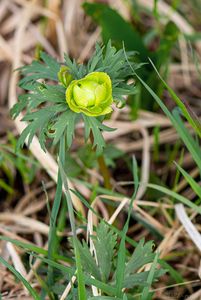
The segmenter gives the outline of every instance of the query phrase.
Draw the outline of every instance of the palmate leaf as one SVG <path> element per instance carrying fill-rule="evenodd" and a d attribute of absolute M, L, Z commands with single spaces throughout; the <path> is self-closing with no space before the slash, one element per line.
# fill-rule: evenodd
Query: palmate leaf
<path fill-rule="evenodd" d="M 154 260 L 155 256 L 155 253 L 153 253 L 153 241 L 150 241 L 144 244 L 144 240 L 140 240 L 140 241 L 134 251 L 129 261 L 126 266 L 125 271 L 125 277 L 129 277 L 132 273 L 136 272 L 137 270 L 143 266 L 148 263 L 150 263 Z"/>
<path fill-rule="evenodd" d="M 112 259 L 114 255 L 114 250 L 116 243 L 117 236 L 113 232 L 112 230 L 108 230 L 108 226 L 103 222 L 101 222 L 97 229 L 96 233 L 97 233 L 96 237 L 94 237 L 94 246 L 95 246 L 98 263 L 100 269 L 102 282 L 106 282 L 107 281 L 111 271 L 112 261 Z"/>
<path fill-rule="evenodd" d="M 101 131 L 113 131 L 116 129 L 108 127 L 102 124 L 97 118 L 93 117 L 88 117 L 83 114 L 82 115 L 85 126 L 85 140 L 87 141 L 90 135 L 90 132 L 94 133 L 93 134 L 93 146 L 96 151 L 96 152 L 99 156 L 100 153 L 102 153 L 103 149 L 105 146 L 105 142 Z"/>
<path fill-rule="evenodd" d="M 24 110 L 28 103 L 29 99 L 29 95 L 25 94 L 21 95 L 19 95 L 18 98 L 19 101 L 11 108 L 10 113 L 12 118 L 14 119 Z"/>
<path fill-rule="evenodd" d="M 57 120 L 51 128 L 51 131 L 53 131 L 53 133 L 52 135 L 54 139 L 53 140 L 53 144 L 56 145 L 59 141 L 62 135 L 66 133 L 66 139 L 68 148 L 70 148 L 71 145 L 73 140 L 75 127 L 77 119 L 80 117 L 78 116 L 80 115 L 76 114 L 69 109 L 70 110 L 65 111 L 61 114 Z"/>
<path fill-rule="evenodd" d="M 74 60 L 76 59 L 72 60 L 71 60 L 68 55 L 64 54 L 65 64 L 68 68 L 68 72 L 72 75 L 74 79 L 80 79 L 84 77 L 87 73 L 87 69 L 85 65 L 81 64 L 79 64 Z"/>
<path fill-rule="evenodd" d="M 59 85 L 55 85 L 41 84 L 37 82 L 33 82 L 23 86 L 24 89 L 29 91 L 32 93 L 23 94 L 18 97 L 19 101 L 15 104 L 11 110 L 11 115 L 14 119 L 15 118 L 27 107 L 27 112 L 30 112 L 41 104 L 47 102 L 49 102 L 53 104 L 60 103 L 66 103 L 65 98 L 65 89 L 64 87 Z"/>
<path fill-rule="evenodd" d="M 108 227 L 103 221 L 98 226 L 96 231 L 97 235 L 93 238 L 95 248 L 98 264 L 97 266 L 95 260 L 90 252 L 87 244 L 83 241 L 82 245 L 78 240 L 79 250 L 80 254 L 83 267 L 84 267 L 85 273 L 92 275 L 96 279 L 106 283 L 109 277 L 113 260 L 114 253 L 114 249 L 116 244 L 117 235 L 111 230 Z"/>
<path fill-rule="evenodd" d="M 127 80 L 133 76 L 133 70 L 136 70 L 140 65 L 130 61 L 134 53 L 125 53 L 125 49 L 116 50 L 109 41 L 106 47 L 102 47 L 97 44 L 95 53 L 86 65 L 82 64 L 78 64 L 75 60 L 71 60 L 67 55 L 64 55 L 64 63 L 60 63 L 42 51 L 40 54 L 40 60 L 35 60 L 29 65 L 18 69 L 23 77 L 19 82 L 19 86 L 27 92 L 19 96 L 19 102 L 15 104 L 11 110 L 12 117 L 16 118 L 21 112 L 26 111 L 25 116 L 21 121 L 28 121 L 28 125 L 19 139 L 18 144 L 18 148 L 23 146 L 24 142 L 28 137 L 28 145 L 30 145 L 34 135 L 38 134 L 41 147 L 44 151 L 47 138 L 52 138 L 54 146 L 60 141 L 63 133 L 66 137 L 68 149 L 71 146 L 77 121 L 83 116 L 85 127 L 85 139 L 89 139 L 90 131 L 93 135 L 93 145 L 98 155 L 102 153 L 105 143 L 102 135 L 102 131 L 110 131 L 115 130 L 102 124 L 102 119 L 91 117 L 70 111 L 68 104 L 66 102 L 66 87 L 62 86 L 61 81 L 59 85 L 58 73 L 62 65 L 67 66 L 69 74 L 72 74 L 73 79 L 79 79 L 92 72 L 105 72 L 111 77 L 114 102 L 122 104 L 124 101 L 124 95 L 129 95 L 135 93 L 135 88 L 133 84 L 128 85 Z M 57 84 L 52 84 L 53 80 Z M 132 70 L 129 66 L 132 65 Z"/>
<path fill-rule="evenodd" d="M 26 138 L 28 138 L 28 146 L 29 146 L 33 139 L 34 135 L 38 132 L 39 134 L 39 140 L 41 148 L 45 151 L 45 147 L 46 135 L 48 133 L 48 129 L 49 125 L 53 119 L 59 113 L 66 110 L 66 106 L 63 104 L 58 104 L 54 106 L 50 106 L 39 110 L 35 112 L 31 112 L 30 114 L 26 114 L 22 120 L 24 121 L 28 121 L 29 125 L 24 129 L 18 141 L 17 146 L 17 150 L 24 145 Z"/>
<path fill-rule="evenodd" d="M 104 47 L 101 48 L 97 43 L 96 48 L 96 50 L 94 54 L 88 64 L 88 72 L 100 71 L 105 72 L 110 76 L 111 80 L 113 80 L 118 77 L 118 74 L 125 66 L 126 61 L 123 49 L 117 51 L 116 48 L 111 45 L 111 41 L 109 41 L 105 49 L 104 48 Z"/>
<path fill-rule="evenodd" d="M 111 41 L 109 41 L 105 48 L 100 46 L 99 44 L 96 44 L 95 54 L 92 56 L 87 65 L 87 73 L 94 72 L 106 72 L 110 77 L 112 81 L 112 88 L 113 92 L 112 93 L 116 103 L 119 100 L 123 100 L 123 95 L 127 95 L 134 94 L 136 90 L 134 84 L 128 85 L 126 82 L 129 77 L 133 78 L 133 70 L 136 70 L 144 64 L 138 64 L 131 61 L 136 53 L 134 51 L 130 52 L 126 52 L 125 56 L 125 49 L 116 50 L 116 48 L 112 46 Z M 132 65 L 132 70 L 131 68 Z"/>
<path fill-rule="evenodd" d="M 58 80 L 57 75 L 60 69 L 61 64 L 59 63 L 53 58 L 44 52 L 41 52 L 40 55 L 42 62 L 35 60 L 29 65 L 28 66 L 24 66 L 18 69 L 20 72 L 24 77 L 20 80 L 19 85 L 22 86 L 27 83 L 31 81 L 34 81 L 40 79 L 48 79 L 56 81 Z"/>
<path fill-rule="evenodd" d="M 147 286 L 147 280 L 149 275 L 149 271 L 144 271 L 146 272 L 135 273 L 137 274 L 132 274 L 126 278 L 124 279 L 123 286 L 125 288 L 132 288 L 136 286 Z M 166 271 L 162 269 L 158 270 L 155 270 L 154 274 L 153 275 L 153 281 L 160 277 L 166 273 Z"/>
<path fill-rule="evenodd" d="M 81 260 L 82 264 L 86 273 L 92 275 L 95 279 L 99 280 L 101 279 L 100 272 L 98 266 L 97 266 L 95 261 L 90 252 L 88 246 L 84 240 L 82 243 L 82 245 L 78 240 L 78 244 Z"/>

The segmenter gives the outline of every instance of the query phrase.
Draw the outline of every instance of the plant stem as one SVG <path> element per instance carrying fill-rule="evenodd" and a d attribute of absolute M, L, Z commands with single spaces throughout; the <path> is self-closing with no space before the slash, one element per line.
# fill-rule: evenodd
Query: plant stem
<path fill-rule="evenodd" d="M 106 164 L 105 159 L 103 155 L 100 155 L 97 159 L 99 167 L 99 169 L 103 177 L 104 181 L 104 187 L 110 190 L 112 189 L 111 181 L 110 183 L 111 177 L 110 172 Z M 94 140 L 94 139 L 92 131 L 90 133 L 90 140 L 93 146 Z"/>
<path fill-rule="evenodd" d="M 59 168 L 62 180 L 64 187 L 64 193 L 66 197 L 68 209 L 70 223 L 73 235 L 73 243 L 75 256 L 77 272 L 78 290 L 79 300 L 87 300 L 87 298 L 85 286 L 85 278 L 83 272 L 82 265 L 79 248 L 79 242 L 77 236 L 75 223 L 75 219 L 73 207 L 72 200 L 69 190 L 67 178 L 61 162 L 59 159 Z"/>
<path fill-rule="evenodd" d="M 54 200 L 50 218 L 50 227 L 48 239 L 48 259 L 53 260 L 54 255 L 57 251 L 59 241 L 56 233 L 57 229 L 56 224 L 58 214 L 61 202 L 62 194 L 62 182 L 61 175 L 59 169 L 58 170 L 57 186 Z M 59 152 L 59 158 L 62 163 L 64 163 L 65 157 L 65 140 L 64 135 L 61 139 L 60 143 Z M 48 268 L 48 272 L 47 281 L 49 287 L 51 287 L 54 281 L 53 276 L 53 269 L 50 265 Z"/>
<path fill-rule="evenodd" d="M 111 177 L 110 172 L 105 162 L 105 159 L 103 155 L 102 155 L 97 158 L 97 159 L 99 166 L 99 168 L 104 180 L 104 187 L 110 190 L 112 189 L 112 186 L 110 181 Z"/>

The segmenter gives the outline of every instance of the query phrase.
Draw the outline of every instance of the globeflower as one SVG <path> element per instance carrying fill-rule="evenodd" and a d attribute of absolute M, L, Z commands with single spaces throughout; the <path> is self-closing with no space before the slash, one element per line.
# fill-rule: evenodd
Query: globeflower
<path fill-rule="evenodd" d="M 69 85 L 66 91 L 66 100 L 71 110 L 77 113 L 82 113 L 88 116 L 92 116 L 94 117 L 107 114 L 112 111 L 111 104 L 113 103 L 112 90 L 112 85 L 110 77 L 104 72 L 92 72 L 87 75 L 83 78 L 78 80 L 73 80 Z"/>

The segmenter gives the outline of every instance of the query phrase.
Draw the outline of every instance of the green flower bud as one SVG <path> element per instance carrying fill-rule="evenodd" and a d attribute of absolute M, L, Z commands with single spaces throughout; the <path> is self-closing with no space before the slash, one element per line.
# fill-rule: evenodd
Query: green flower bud
<path fill-rule="evenodd" d="M 68 67 L 64 66 L 63 65 L 60 69 L 60 71 L 58 73 L 58 78 L 62 85 L 67 88 L 70 83 L 73 79 L 72 75 L 68 72 Z"/>
<path fill-rule="evenodd" d="M 97 116 L 104 115 L 110 113 L 113 109 L 109 106 L 113 103 L 112 92 L 112 85 L 110 77 L 106 73 L 102 72 L 94 72 L 89 74 L 83 78 L 79 80 L 73 80 L 68 87 L 66 91 L 66 100 L 71 110 L 77 113 L 83 113 L 89 116 Z"/>

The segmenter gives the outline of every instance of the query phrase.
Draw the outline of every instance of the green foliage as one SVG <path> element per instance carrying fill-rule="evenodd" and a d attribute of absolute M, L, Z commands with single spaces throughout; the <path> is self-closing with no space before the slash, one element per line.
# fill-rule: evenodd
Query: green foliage
<path fill-rule="evenodd" d="M 63 65 L 42 51 L 40 55 L 41 61 L 33 61 L 30 65 L 19 68 L 22 78 L 18 85 L 24 89 L 26 93 L 19 96 L 19 101 L 11 110 L 11 114 L 13 118 L 18 117 L 25 109 L 25 114 L 22 120 L 29 123 L 22 133 L 19 139 L 17 149 L 23 146 L 27 139 L 28 147 L 32 141 L 35 134 L 38 134 L 40 145 L 45 152 L 47 139 L 53 139 L 53 145 L 57 144 L 60 140 L 63 134 L 64 134 L 68 148 L 72 145 L 76 123 L 83 117 L 85 125 L 85 137 L 89 137 L 90 129 L 94 135 L 94 146 L 99 154 L 101 153 L 105 145 L 102 135 L 103 130 L 110 131 L 111 129 L 101 124 L 98 118 L 86 116 L 81 113 L 76 113 L 71 110 L 66 102 L 66 88 L 62 85 L 60 85 L 58 75 L 59 71 Z M 129 52 L 126 57 L 123 49 L 117 51 L 109 41 L 106 47 L 100 47 L 97 43 L 95 52 L 87 65 L 77 64 L 75 60 L 72 61 L 66 54 L 64 64 L 68 71 L 72 75 L 72 79 L 78 79 L 82 78 L 89 73 L 96 72 L 105 72 L 110 76 L 112 83 L 112 96 L 119 107 L 123 105 L 124 99 L 123 95 L 127 95 L 135 93 L 135 86 L 127 84 L 127 80 L 133 76 L 129 65 L 131 64 L 134 71 L 142 65 L 129 62 L 131 55 Z M 49 81 L 54 81 L 54 84 L 50 84 Z"/>
<path fill-rule="evenodd" d="M 38 300 L 40 300 L 40 298 L 38 294 L 36 292 L 32 287 L 28 281 L 12 266 L 5 260 L 0 256 L 0 263 L 10 270 L 12 274 L 13 273 L 16 277 L 16 278 L 22 282 L 31 295 L 32 295 L 33 299 Z"/>
<path fill-rule="evenodd" d="M 157 253 L 152 264 L 151 268 L 147 277 L 147 287 L 144 288 L 142 292 L 142 297 L 141 295 L 142 299 L 144 299 L 151 300 L 154 293 L 149 291 L 153 282 L 154 282 L 155 278 L 156 271 L 159 255 L 159 253 Z M 163 271 L 161 275 L 164 274 Z"/>
<path fill-rule="evenodd" d="M 27 112 L 30 113 L 35 109 L 39 107 L 40 107 L 41 104 L 49 103 L 53 105 L 58 104 L 65 104 L 65 88 L 62 86 L 51 85 L 32 81 L 22 85 L 20 84 L 21 87 L 26 91 L 31 92 L 31 93 L 19 95 L 19 102 L 13 106 L 11 110 L 11 114 L 13 118 L 16 118 L 19 114 L 25 108 L 27 108 Z M 27 78 L 29 79 L 29 75 Z"/>
<path fill-rule="evenodd" d="M 138 272 L 139 269 L 149 263 L 153 263 L 158 257 L 153 251 L 153 242 L 151 241 L 146 243 L 142 239 L 138 244 L 131 257 L 126 257 L 125 253 L 125 260 L 122 260 L 122 247 L 123 243 L 117 248 L 116 239 L 117 237 L 113 230 L 108 228 L 108 225 L 101 221 L 96 230 L 96 236 L 92 237 L 94 243 L 98 265 L 97 266 L 95 260 L 90 252 L 86 243 L 87 242 L 79 243 L 79 247 L 81 258 L 85 273 L 93 276 L 97 280 L 107 284 L 109 289 L 110 286 L 116 288 L 108 294 L 110 296 L 115 295 L 121 299 L 123 295 L 118 285 L 114 285 L 114 281 L 110 279 L 112 273 L 116 274 L 116 278 L 120 279 L 118 271 L 119 258 L 121 257 L 121 265 L 120 263 L 122 279 L 121 288 L 131 289 L 135 287 L 142 288 L 148 286 L 147 281 L 150 275 L 151 270 Z M 165 270 L 155 268 L 152 274 L 152 282 L 156 280 L 166 272 Z M 94 285 L 98 287 L 95 283 Z"/>
<path fill-rule="evenodd" d="M 126 266 L 125 271 L 125 277 L 129 277 L 130 276 L 132 272 L 136 272 L 139 269 L 144 265 L 149 263 L 152 262 L 155 256 L 156 255 L 152 252 L 154 245 L 152 241 L 150 241 L 145 244 L 144 245 L 144 240 L 141 240 L 137 246 L 130 259 Z"/>
<path fill-rule="evenodd" d="M 178 169 L 184 177 L 185 179 L 189 184 L 193 190 L 201 200 L 201 187 L 187 172 L 180 166 L 176 163 L 176 165 Z"/>
<path fill-rule="evenodd" d="M 122 290 L 125 288 L 130 289 L 137 288 L 143 292 L 143 287 L 148 287 L 148 291 L 145 292 L 149 294 L 149 290 L 152 282 L 154 282 L 158 278 L 165 273 L 165 271 L 156 269 L 156 265 L 158 260 L 158 255 L 153 252 L 153 242 L 144 243 L 143 239 L 137 246 L 130 258 L 127 254 L 125 244 L 127 231 L 133 205 L 139 185 L 137 170 L 137 164 L 135 159 L 133 159 L 134 193 L 129 206 L 129 210 L 127 220 L 121 233 L 121 241 L 118 247 L 116 241 L 117 237 L 114 232 L 113 228 L 109 228 L 105 222 L 100 222 L 96 229 L 96 235 L 91 237 L 93 239 L 96 255 L 91 254 L 85 242 L 79 244 L 79 247 L 82 263 L 84 267 L 84 272 L 93 276 L 96 280 L 101 281 L 108 286 L 107 291 L 104 285 L 104 292 L 109 296 L 115 296 L 120 299 L 125 298 Z M 153 263 L 155 268 L 151 267 L 150 271 L 142 271 L 138 273 L 139 269 L 149 263 Z M 94 286 L 98 287 L 94 282 Z M 97 261 L 97 267 L 96 264 L 96 259 Z"/>
<path fill-rule="evenodd" d="M 6 144 L 0 144 L 0 171 L 2 179 L 0 179 L 0 187 L 4 190 L 9 194 L 13 192 L 13 187 L 15 180 L 16 174 L 18 171 L 22 179 L 26 184 L 30 184 L 32 181 L 34 177 L 36 171 L 39 166 L 37 162 L 33 159 L 30 153 L 28 154 L 23 150 L 21 150 L 17 153 L 15 153 L 15 149 L 17 141 L 15 137 L 10 133 L 7 135 L 8 139 L 8 143 Z M 2 178 L 6 178 L 6 180 L 4 179 Z"/>
<path fill-rule="evenodd" d="M 66 108 L 64 104 L 59 104 L 53 106 L 42 108 L 40 110 L 26 114 L 22 120 L 23 121 L 28 121 L 29 125 L 25 128 L 20 137 L 18 141 L 17 150 L 24 145 L 25 140 L 28 138 L 28 144 L 27 142 L 28 147 L 29 147 L 33 139 L 34 135 L 38 132 L 40 144 L 41 148 L 45 151 L 46 146 L 45 145 L 46 140 L 49 131 L 50 125 L 53 121 L 53 119 L 58 121 L 58 115 L 66 110 Z M 57 127 L 57 131 L 62 131 L 62 128 Z M 61 123 L 60 126 L 61 127 Z"/>
<path fill-rule="evenodd" d="M 84 241 L 80 242 L 77 237 L 76 228 L 79 223 L 75 221 L 71 197 L 66 176 L 66 169 L 68 175 L 72 175 L 71 170 L 76 166 L 76 174 L 80 175 L 84 170 L 66 154 L 73 141 L 76 125 L 81 119 L 84 123 L 85 142 L 90 138 L 96 153 L 91 151 L 88 147 L 79 149 L 78 154 L 85 166 L 94 167 L 96 158 L 102 152 L 106 153 L 106 162 L 111 165 L 121 153 L 107 148 L 101 132 L 115 130 L 102 124 L 104 118 L 87 116 L 82 113 L 76 113 L 72 111 L 66 102 L 66 89 L 71 80 L 80 80 L 88 74 L 95 72 L 105 72 L 110 76 L 112 83 L 112 96 L 115 100 L 117 107 L 122 107 L 125 103 L 125 95 L 134 95 L 137 90 L 134 84 L 128 84 L 128 79 L 132 79 L 135 72 L 143 64 L 133 62 L 138 59 L 145 63 L 150 56 L 158 68 L 163 66 L 165 70 L 169 54 L 178 36 L 178 31 L 174 23 L 169 23 L 162 29 L 159 49 L 153 53 L 148 50 L 149 42 L 156 33 L 148 32 L 146 36 L 141 37 L 137 28 L 127 22 L 115 11 L 108 6 L 95 3 L 91 4 L 87 3 L 83 5 L 86 11 L 101 26 L 103 39 L 108 42 L 104 48 L 97 44 L 94 54 L 89 60 L 87 64 L 79 64 L 65 55 L 63 64 L 58 62 L 41 51 L 40 61 L 34 61 L 31 65 L 20 68 L 22 78 L 19 85 L 25 90 L 25 94 L 19 96 L 19 102 L 10 110 L 14 119 L 26 111 L 22 120 L 29 123 L 19 139 L 18 146 L 18 152 L 27 139 L 28 147 L 37 133 L 41 147 L 45 151 L 49 140 L 54 145 L 59 144 L 59 169 L 56 193 L 50 218 L 49 247 L 47 251 L 33 245 L 13 240 L 14 244 L 28 250 L 34 258 L 40 259 L 43 263 L 41 269 L 34 275 L 48 295 L 56 299 L 62 294 L 71 277 L 76 275 L 76 281 L 67 299 L 96 299 L 104 300 L 121 299 L 125 300 L 132 299 L 131 293 L 138 296 L 140 300 L 151 299 L 153 294 L 150 290 L 153 283 L 166 272 L 159 268 L 158 264 L 169 271 L 177 282 L 181 282 L 182 278 L 166 263 L 159 259 L 159 254 L 154 252 L 152 240 L 146 243 L 142 239 L 138 244 L 127 236 L 127 232 L 134 200 L 139 186 L 137 162 L 133 160 L 134 192 L 129 206 L 128 217 L 122 232 L 103 221 L 98 224 L 95 235 L 90 237 L 94 244 L 96 255 L 90 252 L 88 244 Z M 150 64 L 146 64 L 143 68 L 139 70 L 140 77 L 137 77 L 139 90 L 141 94 L 139 98 L 145 99 L 145 103 L 139 105 L 144 108 L 153 108 L 153 102 L 146 96 L 151 93 L 177 129 L 181 137 L 186 144 L 196 163 L 200 166 L 200 152 L 198 144 L 184 125 L 181 118 L 181 111 L 188 121 L 199 134 L 199 127 L 197 122 L 193 122 L 192 116 L 181 102 L 161 79 L 156 77 L 155 71 L 151 68 Z M 66 254 L 60 253 L 58 232 L 60 227 L 58 217 L 61 216 L 61 223 L 67 212 L 67 206 L 73 237 L 73 258 L 69 258 Z M 164 84 L 181 110 L 170 113 L 156 94 Z M 149 187 L 178 200 L 199 212 L 200 208 L 186 198 L 158 185 L 150 184 Z M 194 190 L 200 197 L 200 190 L 197 184 L 182 168 L 178 167 L 180 171 Z M 100 219 L 102 219 L 84 198 L 75 191 L 71 191 Z M 114 193 L 98 186 L 91 189 L 95 191 L 91 199 L 99 192 L 103 192 L 114 195 Z M 62 186 L 65 191 L 66 207 L 59 213 L 62 196 Z M 97 288 L 102 296 L 92 296 L 91 289 L 92 285 Z M 62 79 L 57 76 L 62 68 L 70 76 Z M 126 241 L 136 248 L 131 255 L 126 248 Z M 9 269 L 27 286 L 26 282 L 15 271 L 13 267 Z M 130 51 L 126 53 L 124 49 L 116 50 L 112 43 L 121 49 L 123 40 L 126 49 Z M 42 276 L 37 273 L 47 271 L 47 278 L 41 280 Z M 62 279 L 61 283 L 55 284 L 59 272 Z M 156 4 L 155 6 L 155 18 L 159 18 Z M 151 233 L 151 224 L 145 224 Z M 117 244 L 117 235 L 121 241 Z M 150 264 L 148 271 L 144 267 Z M 134 56 L 137 50 L 139 52 L 138 56 Z M 69 267 L 65 265 L 64 261 L 69 263 Z M 143 84 L 148 91 L 142 89 Z M 141 218 L 142 223 L 147 221 Z M 30 288 L 30 294 L 34 292 Z"/>
<path fill-rule="evenodd" d="M 56 223 L 60 206 L 62 197 L 62 177 L 61 170 L 59 167 L 57 178 L 57 182 L 56 191 L 52 208 L 50 216 L 50 227 L 48 237 L 48 259 L 53 260 L 55 255 L 58 250 L 59 240 L 57 234 L 57 225 Z M 66 149 L 65 144 L 65 138 L 62 134 L 61 142 L 60 140 L 59 147 L 59 152 L 58 154 L 59 158 L 59 162 L 60 164 L 64 164 L 65 158 L 65 153 Z M 47 279 L 47 283 L 49 287 L 50 290 L 52 286 L 54 281 L 54 272 L 53 268 L 49 265 L 48 268 Z"/>
<path fill-rule="evenodd" d="M 77 239 L 81 262 L 84 272 L 83 274 L 86 285 L 93 285 L 99 289 L 108 296 L 101 296 L 104 297 L 113 297 L 117 294 L 117 290 L 111 275 L 116 272 L 116 258 L 120 250 L 117 246 L 116 241 L 116 235 L 113 230 L 108 227 L 104 222 L 100 222 L 96 229 L 97 236 L 92 236 L 97 256 L 98 264 L 97 266 L 95 260 L 91 254 L 85 241 L 81 244 Z M 138 292 L 143 290 L 144 287 L 150 287 L 151 282 L 155 281 L 166 272 L 164 270 L 156 268 L 156 265 L 158 257 L 153 251 L 153 243 L 151 242 L 145 243 L 142 239 L 139 243 L 131 256 L 126 256 L 125 271 L 123 274 L 123 281 L 122 288 L 126 288 L 127 290 L 126 294 L 121 297 L 125 297 L 128 292 L 134 288 L 137 288 Z M 5 237 L 0 237 L 0 239 L 12 242 L 16 245 L 32 251 L 31 255 L 42 260 L 43 263 L 47 264 L 53 268 L 59 270 L 63 275 L 63 277 L 76 275 L 75 269 L 73 265 L 67 267 L 60 262 L 66 257 L 57 256 L 59 262 L 46 258 L 47 254 L 47 251 L 41 248 Z M 140 268 L 145 266 L 148 263 L 154 263 L 154 273 L 152 266 L 150 271 L 144 271 L 138 272 Z M 61 294 L 66 286 L 58 284 L 58 287 L 57 292 Z M 148 281 L 148 280 L 151 275 L 152 280 Z M 42 254 L 45 256 L 40 256 L 37 254 Z M 126 273 L 127 269 L 129 273 Z"/>
<path fill-rule="evenodd" d="M 166 84 L 166 86 L 171 94 L 178 105 L 180 109 L 176 108 L 171 113 L 161 100 L 151 88 L 137 75 L 136 75 L 141 82 L 144 86 L 150 93 L 167 116 L 171 121 L 176 130 L 183 141 L 185 145 L 191 154 L 200 171 L 201 171 L 201 150 L 197 141 L 193 137 L 189 130 L 185 126 L 183 121 L 181 118 L 181 113 L 185 117 L 192 126 L 196 133 L 200 134 L 200 124 L 196 123 L 192 118 L 184 105 L 181 101 L 174 93 Z M 167 188 L 158 185 L 152 184 L 148 184 L 148 187 L 153 188 L 151 189 L 157 190 L 166 194 L 188 206 L 199 213 L 201 213 L 201 208 L 197 205 L 185 197 Z M 200 190 L 194 180 L 188 176 L 184 170 L 180 166 L 179 169 L 194 190 L 196 194 L 200 195 Z"/>
<path fill-rule="evenodd" d="M 139 273 L 138 273 L 130 275 L 130 276 L 125 278 L 123 284 L 124 288 L 129 288 L 129 289 L 133 288 L 137 286 L 140 287 L 144 287 L 148 285 L 147 283 L 150 271 L 144 271 Z M 156 270 L 154 273 L 153 277 L 153 281 L 155 281 L 160 277 L 163 275 L 164 275 L 165 271 L 163 270 Z"/>
<path fill-rule="evenodd" d="M 192 136 L 192 135 L 189 131 L 185 126 L 181 118 L 181 112 L 176 109 L 171 113 L 162 101 L 150 87 L 136 74 L 137 77 L 153 97 L 164 112 L 170 120 L 177 131 L 180 137 L 183 141 L 185 145 L 188 149 L 199 168 L 201 171 L 201 151 L 199 146 Z"/>
<path fill-rule="evenodd" d="M 53 145 L 56 145 L 60 140 L 63 134 L 66 135 L 66 140 L 67 146 L 69 149 L 71 145 L 73 140 L 74 134 L 74 130 L 76 122 L 77 122 L 78 116 L 75 114 L 70 110 L 66 111 L 64 111 L 59 117 L 52 127 L 51 128 L 52 131 L 54 132 L 53 137 Z"/>
<path fill-rule="evenodd" d="M 144 44 L 140 35 L 137 31 L 132 28 L 132 26 L 121 17 L 118 12 L 108 6 L 109 5 L 98 3 L 91 3 L 85 2 L 83 5 L 85 12 L 95 20 L 101 27 L 102 31 L 102 35 L 104 43 L 107 43 L 111 39 L 120 48 L 123 40 L 126 48 L 130 51 L 137 51 L 139 54 L 139 59 L 143 62 L 147 60 L 147 57 L 150 57 L 151 53 L 147 49 Z"/>
<path fill-rule="evenodd" d="M 81 161 L 84 166 L 89 169 L 98 167 L 97 159 L 97 155 L 98 154 L 93 151 L 91 151 L 91 145 L 87 144 L 80 148 L 78 149 L 77 153 L 78 157 Z M 108 145 L 106 144 L 104 149 L 103 154 L 105 158 L 106 165 L 109 167 L 115 167 L 116 160 L 119 158 L 123 159 L 123 156 L 124 152 L 120 150 L 113 145 L 109 144 Z M 76 164 L 75 160 L 71 159 L 68 155 L 67 159 L 68 159 L 67 167 L 68 167 L 72 166 L 71 171 L 67 172 L 71 175 L 69 176 L 76 177 L 72 174 L 74 174 L 77 169 L 77 172 L 79 167 L 80 172 L 84 170 Z"/>
<path fill-rule="evenodd" d="M 114 255 L 114 249 L 116 245 L 116 240 L 117 236 L 111 231 L 113 230 L 108 230 L 108 226 L 105 223 L 101 222 L 96 231 L 96 236 L 93 238 L 96 251 L 97 259 L 101 274 L 101 280 L 106 283 L 108 279 L 111 271 L 112 263 L 112 259 Z"/>
<path fill-rule="evenodd" d="M 201 136 L 201 124 L 199 119 L 195 113 L 193 112 L 189 106 L 187 108 L 185 104 L 176 94 L 170 87 L 163 79 L 160 75 L 153 63 L 152 61 L 151 63 L 154 68 L 154 69 L 161 80 L 163 84 L 169 93 L 176 104 L 180 109 L 183 115 L 199 136 L 200 138 Z"/>
<path fill-rule="evenodd" d="M 94 133 L 93 134 L 93 146 L 97 153 L 98 154 L 102 153 L 103 149 L 105 146 L 105 142 L 103 137 L 101 133 L 101 130 L 108 131 L 112 131 L 116 129 L 114 129 L 104 125 L 96 118 L 90 118 L 83 115 L 83 118 L 85 126 L 85 141 L 87 141 L 90 135 L 90 132 Z"/>
<path fill-rule="evenodd" d="M 91 254 L 89 249 L 88 246 L 84 240 L 81 245 L 80 241 L 79 244 L 79 249 L 84 269 L 87 274 L 91 275 L 95 278 L 99 280 L 101 279 L 100 271 L 94 259 Z"/>
<path fill-rule="evenodd" d="M 24 66 L 18 69 L 23 76 L 23 79 L 21 79 L 19 84 L 22 88 L 25 84 L 29 83 L 34 82 L 39 79 L 49 79 L 55 81 L 57 81 L 57 75 L 60 69 L 60 65 L 56 60 L 45 53 L 41 51 L 40 55 L 41 61 L 33 61 L 30 65 L 26 66 Z"/>
<path fill-rule="evenodd" d="M 68 183 L 66 175 L 62 165 L 63 161 L 62 160 L 60 161 L 59 159 L 59 170 L 64 188 L 64 192 L 66 199 L 68 208 L 70 223 L 73 236 L 72 238 L 73 240 L 73 246 L 75 255 L 76 267 L 76 273 L 78 284 L 78 294 L 79 300 L 87 300 L 86 290 L 85 285 L 85 279 L 83 271 L 83 262 L 81 258 L 81 254 L 79 245 L 79 241 L 77 237 L 76 230 L 75 220 L 71 195 L 68 187 Z M 49 248 L 51 245 L 50 243 Z"/>

